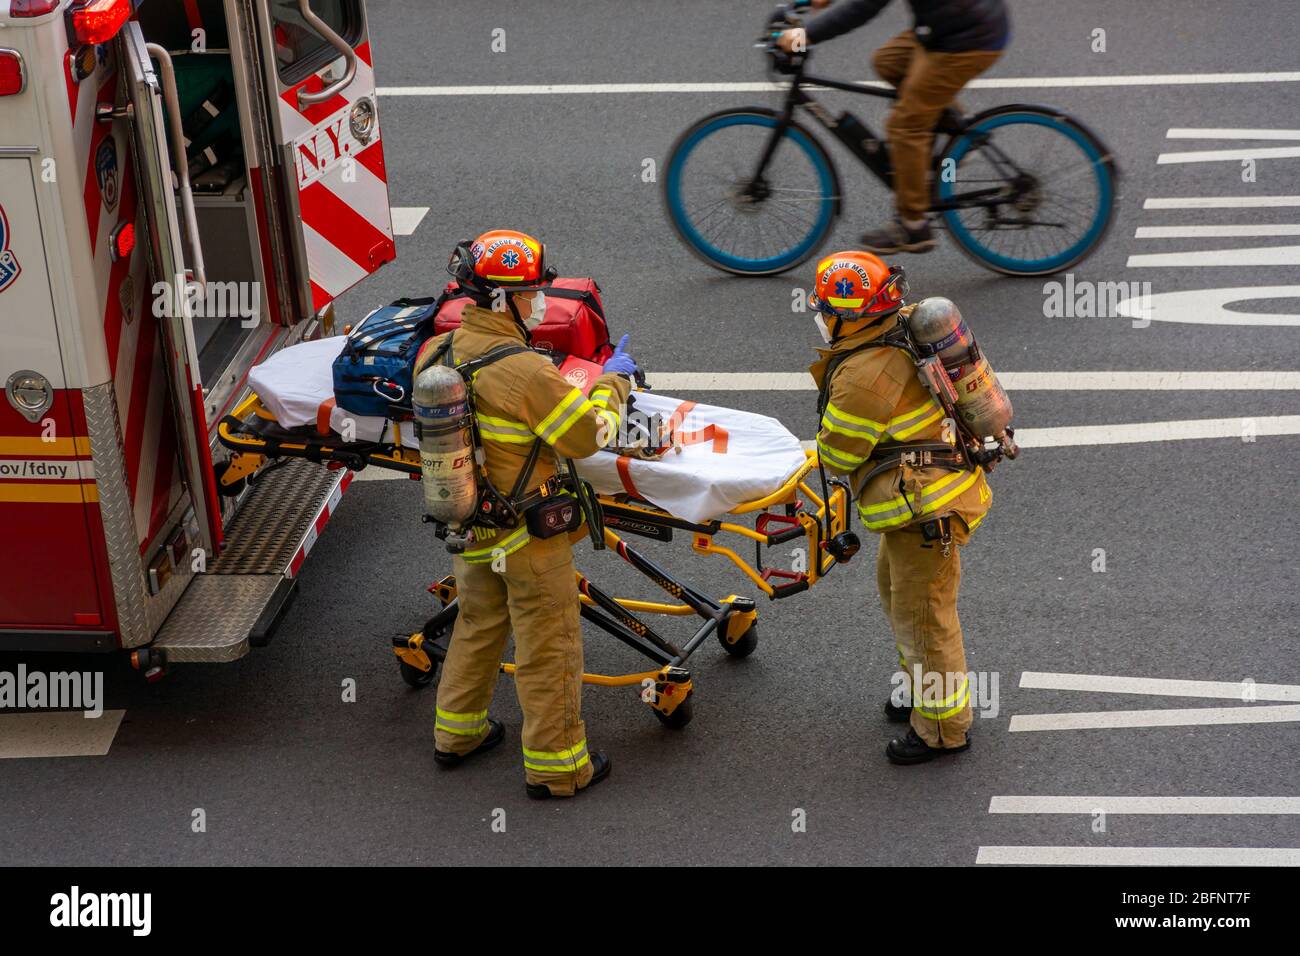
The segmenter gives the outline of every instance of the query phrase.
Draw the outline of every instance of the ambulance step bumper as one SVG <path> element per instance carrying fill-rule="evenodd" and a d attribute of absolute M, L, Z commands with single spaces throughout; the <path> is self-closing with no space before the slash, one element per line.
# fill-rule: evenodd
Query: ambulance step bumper
<path fill-rule="evenodd" d="M 296 591 L 296 574 L 351 480 L 350 471 L 331 471 L 322 465 L 294 458 L 262 474 L 226 530 L 226 544 L 219 559 L 204 573 L 197 573 L 163 625 L 152 647 L 165 652 L 168 663 L 231 662 L 247 654 L 250 647 L 266 644 Z"/>

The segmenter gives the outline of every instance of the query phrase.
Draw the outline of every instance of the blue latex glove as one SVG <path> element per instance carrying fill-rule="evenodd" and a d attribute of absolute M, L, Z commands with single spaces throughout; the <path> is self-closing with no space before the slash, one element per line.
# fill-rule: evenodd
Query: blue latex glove
<path fill-rule="evenodd" d="M 603 364 L 603 371 L 607 373 L 617 373 L 631 377 L 639 370 L 634 358 L 625 350 L 631 334 L 625 334 L 620 340 L 613 355 Z"/>

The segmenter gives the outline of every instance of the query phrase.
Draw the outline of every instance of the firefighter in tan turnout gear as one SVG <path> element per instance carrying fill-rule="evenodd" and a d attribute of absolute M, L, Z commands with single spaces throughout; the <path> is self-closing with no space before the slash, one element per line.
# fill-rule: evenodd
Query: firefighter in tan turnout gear
<path fill-rule="evenodd" d="M 886 756 L 896 764 L 918 763 L 967 749 L 972 715 L 967 668 L 956 604 L 961 573 L 959 551 L 987 514 L 992 496 L 982 469 L 963 460 L 954 433 L 954 423 L 920 378 L 912 356 L 903 345 L 899 315 L 916 307 L 904 305 L 906 281 L 901 270 L 890 268 L 871 252 L 852 251 L 830 254 L 818 263 L 813 304 L 819 329 L 828 346 L 810 370 L 819 388 L 821 422 L 816 444 L 824 467 L 848 478 L 864 526 L 880 536 L 876 578 L 882 606 L 895 637 L 900 664 L 906 673 L 910 704 L 887 700 L 886 711 L 892 721 L 911 721 L 907 736 L 889 742 Z"/>
<path fill-rule="evenodd" d="M 447 769 L 502 742 L 504 727 L 487 716 L 508 636 L 514 635 L 517 692 L 523 714 L 522 752 L 529 797 L 571 796 L 608 775 L 611 761 L 601 752 L 590 750 L 581 714 L 583 649 L 571 538 L 563 533 L 540 539 L 522 521 L 516 529 L 475 528 L 463 552 L 453 558 L 460 607 L 436 696 L 435 760 Z M 587 457 L 616 434 L 636 366 L 619 348 L 588 395 L 570 385 L 544 355 L 522 348 L 473 372 L 471 388 L 487 478 L 494 488 L 528 495 L 557 474 L 557 459 Z M 498 230 L 485 233 L 452 260 L 462 270 L 457 279 L 479 304 L 465 307 L 460 328 L 428 341 L 416 359 L 416 375 L 433 362 L 458 365 L 478 359 L 495 349 L 524 346 L 545 312 L 544 285 L 552 275 L 544 268 L 542 243 L 522 233 Z M 523 488 L 515 486 L 532 464 Z"/>

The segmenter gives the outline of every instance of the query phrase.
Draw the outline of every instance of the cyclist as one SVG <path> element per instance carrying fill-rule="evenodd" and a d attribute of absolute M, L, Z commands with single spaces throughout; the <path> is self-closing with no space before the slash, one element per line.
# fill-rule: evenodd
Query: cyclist
<path fill-rule="evenodd" d="M 1004 0 L 908 0 L 913 12 L 915 26 L 890 40 L 875 52 L 872 63 L 878 75 L 900 91 L 887 123 L 897 217 L 862 236 L 862 248 L 878 254 L 930 251 L 936 244 L 925 212 L 929 205 L 929 173 L 935 126 L 945 108 L 953 104 L 960 90 L 999 59 L 1009 40 L 1009 20 Z M 877 15 L 890 0 L 841 0 L 834 9 L 810 21 L 806 27 L 783 31 L 777 45 L 787 53 L 803 50 L 859 27 Z M 832 0 L 811 0 L 812 7 L 827 8 Z"/>

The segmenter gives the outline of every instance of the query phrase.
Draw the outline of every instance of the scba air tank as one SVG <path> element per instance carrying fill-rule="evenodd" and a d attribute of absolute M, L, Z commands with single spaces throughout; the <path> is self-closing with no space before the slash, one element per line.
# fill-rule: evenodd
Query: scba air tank
<path fill-rule="evenodd" d="M 476 513 L 478 494 L 469 404 L 466 385 L 460 373 L 443 365 L 431 365 L 416 376 L 412 404 L 419 443 L 426 516 L 454 531 L 461 531 Z"/>
<path fill-rule="evenodd" d="M 931 297 L 920 301 L 907 320 L 913 338 L 919 345 L 928 346 L 940 359 L 956 393 L 955 411 L 970 433 L 981 438 L 1005 439 L 1013 414 L 1012 404 L 983 353 L 977 347 L 973 336 L 955 304 L 944 297 Z"/>

